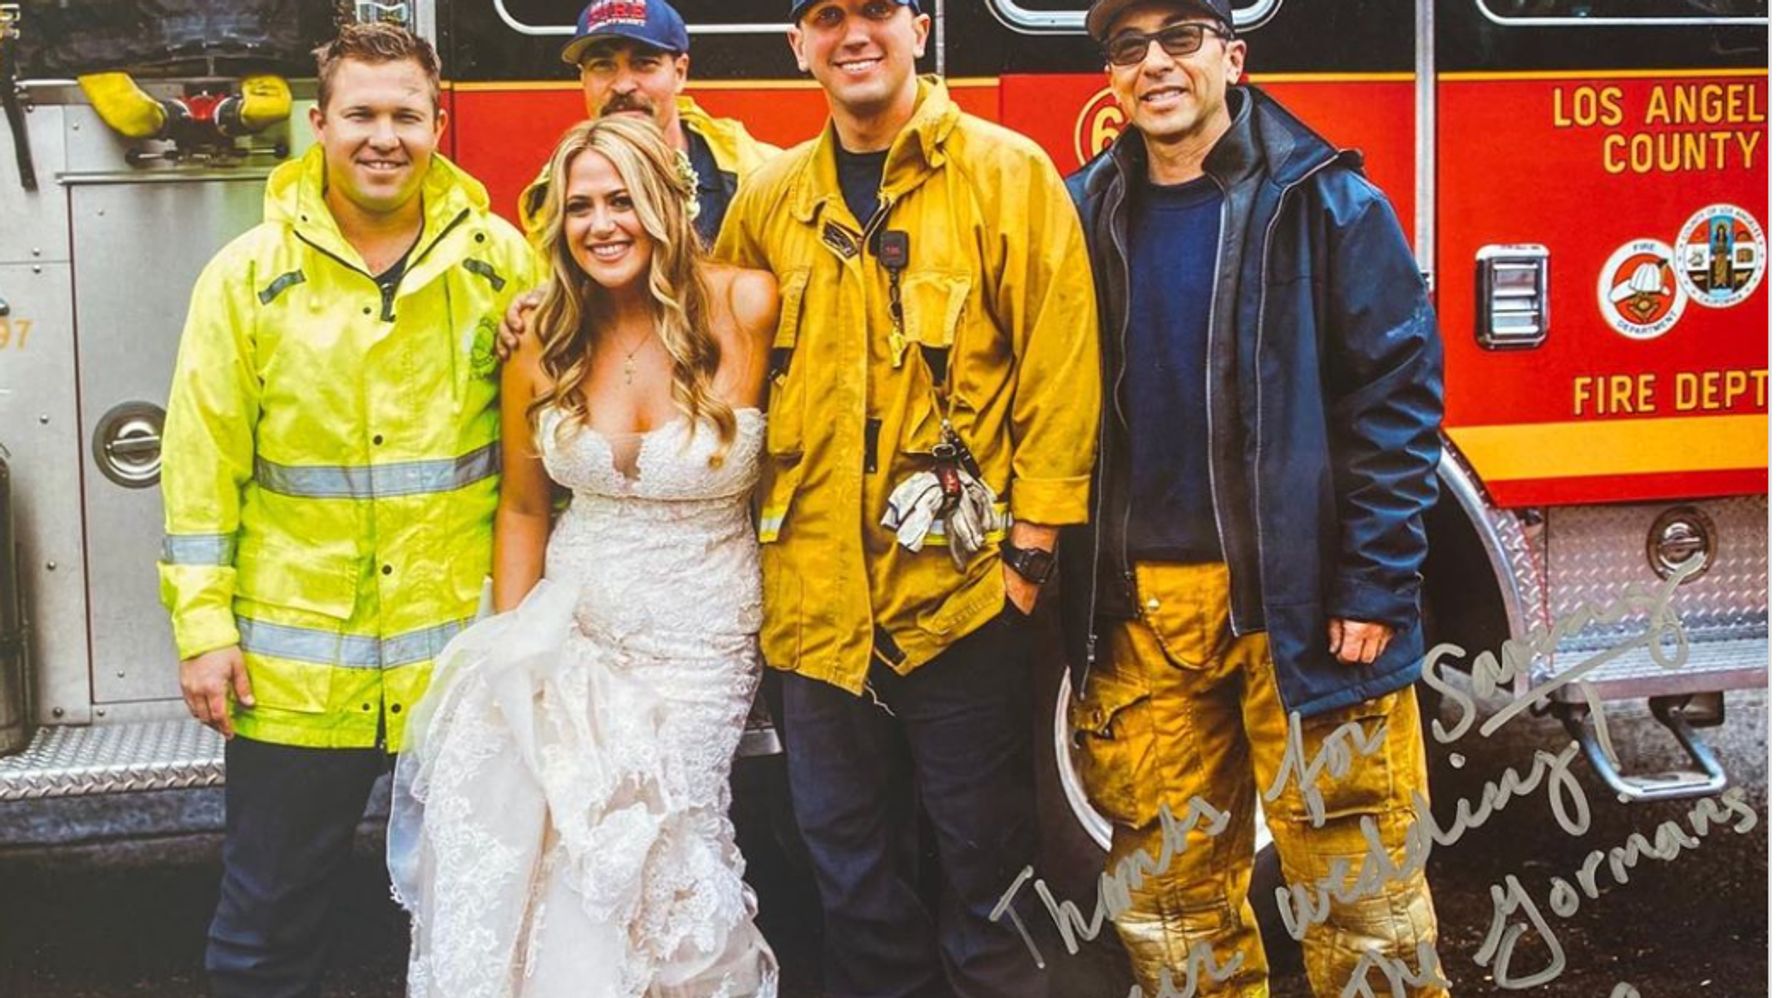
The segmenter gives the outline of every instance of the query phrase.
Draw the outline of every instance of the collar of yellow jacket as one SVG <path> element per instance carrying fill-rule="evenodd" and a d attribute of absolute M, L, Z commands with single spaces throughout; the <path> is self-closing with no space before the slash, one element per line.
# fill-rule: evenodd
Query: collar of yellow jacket
<path fill-rule="evenodd" d="M 278 166 L 269 177 L 264 200 L 265 221 L 286 223 L 305 239 L 346 261 L 360 260 L 340 231 L 337 222 L 325 201 L 325 165 L 323 148 L 316 144 L 301 157 Z M 485 187 L 442 155 L 434 153 L 421 190 L 424 218 L 421 241 L 435 236 L 465 211 L 484 212 L 490 203 Z"/>
<path fill-rule="evenodd" d="M 945 162 L 944 147 L 962 112 L 949 96 L 946 86 L 938 76 L 921 76 L 918 81 L 915 114 L 892 141 L 885 164 L 881 190 L 892 199 L 916 187 Z M 791 211 L 801 222 L 812 222 L 827 202 L 842 200 L 836 162 L 837 138 L 831 120 L 808 152 L 791 201 Z"/>

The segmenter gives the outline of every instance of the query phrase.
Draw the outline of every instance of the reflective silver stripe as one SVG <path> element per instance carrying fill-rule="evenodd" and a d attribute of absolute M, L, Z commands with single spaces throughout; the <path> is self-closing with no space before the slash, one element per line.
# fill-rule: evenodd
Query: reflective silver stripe
<path fill-rule="evenodd" d="M 453 621 L 441 625 L 388 638 L 382 642 L 382 660 L 384 667 L 389 668 L 435 659 L 453 637 L 459 633 L 468 625 L 469 621 Z"/>
<path fill-rule="evenodd" d="M 367 636 L 346 634 L 237 617 L 242 650 L 257 654 L 310 663 L 360 669 L 392 668 L 426 661 L 435 657 L 455 635 L 469 625 L 469 620 L 454 621 L 383 639 Z"/>
<path fill-rule="evenodd" d="M 255 462 L 255 480 L 266 490 L 285 495 L 314 498 L 383 498 L 453 491 L 497 475 L 500 465 L 500 444 L 496 441 L 456 458 L 375 465 L 343 466 L 298 466 L 278 464 L 258 457 Z"/>
<path fill-rule="evenodd" d="M 379 640 L 373 637 L 350 635 L 236 617 L 243 651 L 300 661 L 353 668 L 379 668 Z"/>
<path fill-rule="evenodd" d="M 234 534 L 194 534 L 184 535 L 168 534 L 163 537 L 161 562 L 173 565 L 229 566 L 233 564 L 236 547 L 236 540 Z"/>

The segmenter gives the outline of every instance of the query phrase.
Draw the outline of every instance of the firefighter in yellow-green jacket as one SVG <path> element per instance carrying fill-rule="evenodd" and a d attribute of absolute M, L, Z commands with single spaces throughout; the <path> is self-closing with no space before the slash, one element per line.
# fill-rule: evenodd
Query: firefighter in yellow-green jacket
<path fill-rule="evenodd" d="M 193 715 L 228 736 L 224 880 L 206 955 L 214 995 L 316 994 L 334 888 L 371 787 L 401 743 L 405 718 L 425 690 L 433 657 L 474 614 L 490 558 L 499 456 L 495 336 L 510 297 L 535 282 L 533 253 L 516 230 L 489 211 L 485 188 L 434 152 L 446 121 L 438 103 L 438 62 L 430 46 L 401 28 L 355 24 L 319 51 L 319 104 L 310 116 L 319 144 L 270 176 L 264 222 L 219 252 L 199 278 L 180 349 L 165 426 L 163 485 L 167 524 L 161 568 L 163 598 L 172 613 L 184 694 Z"/>
<path fill-rule="evenodd" d="M 592 0 L 579 15 L 574 36 L 562 50 L 562 59 L 579 70 L 588 117 L 630 113 L 654 121 L 673 148 L 683 153 L 696 175 L 698 202 L 695 227 L 707 246 L 715 240 L 739 183 L 779 150 L 754 138 L 738 120 L 713 117 L 683 93 L 690 69 L 689 35 L 682 17 L 666 0 Z M 531 231 L 546 196 L 547 176 L 541 174 L 520 197 L 520 216 Z"/>
<path fill-rule="evenodd" d="M 775 158 L 741 186 L 715 250 L 726 262 L 772 270 L 780 281 L 781 315 L 772 353 L 765 468 L 760 501 L 765 662 L 782 671 L 783 726 L 792 801 L 822 896 L 825 987 L 830 994 L 1041 995 L 1045 984 L 998 900 L 1035 859 L 1036 813 L 1030 738 L 1032 607 L 1051 562 L 1057 527 L 1085 522 L 1099 408 L 1097 316 L 1085 241 L 1058 172 L 1031 140 L 962 112 L 939 81 L 913 75 L 932 23 L 915 0 L 792 0 L 790 42 L 799 62 L 823 87 L 832 117 L 820 136 Z M 909 778 L 935 832 L 944 878 L 955 903 L 929 913 L 901 844 L 914 838 Z M 1024 894 L 1017 915 L 1034 925 Z"/>

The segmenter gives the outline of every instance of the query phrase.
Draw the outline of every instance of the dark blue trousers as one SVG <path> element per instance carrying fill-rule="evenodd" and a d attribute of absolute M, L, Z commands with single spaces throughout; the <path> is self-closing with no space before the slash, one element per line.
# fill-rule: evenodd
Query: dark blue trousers
<path fill-rule="evenodd" d="M 991 919 L 994 907 L 1022 870 L 1036 861 L 1036 805 L 1031 749 L 1031 623 L 1011 608 L 905 678 L 874 662 L 869 679 L 872 696 L 858 697 L 829 684 L 786 673 L 783 684 L 784 728 L 793 806 L 810 854 L 824 911 L 823 966 L 826 994 L 834 998 L 935 998 L 941 996 L 1029 998 L 1043 994 L 1044 984 L 1032 956 L 1008 918 Z M 944 888 L 937 913 L 929 911 L 918 890 L 915 795 L 935 834 Z M 1032 910 L 1020 908 L 1025 926 L 1035 925 Z"/>
<path fill-rule="evenodd" d="M 332 935 L 334 905 L 350 858 L 354 831 L 364 814 L 373 783 L 390 768 L 391 757 L 381 749 L 313 749 L 257 742 L 236 736 L 226 746 L 224 870 L 218 905 L 209 932 L 205 963 L 216 998 L 316 998 Z"/>

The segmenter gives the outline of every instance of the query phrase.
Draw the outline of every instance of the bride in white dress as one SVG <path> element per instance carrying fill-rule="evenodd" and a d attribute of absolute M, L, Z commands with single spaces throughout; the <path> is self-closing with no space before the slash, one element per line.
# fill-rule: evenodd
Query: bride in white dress
<path fill-rule="evenodd" d="M 776 995 L 778 966 L 753 921 L 755 906 L 727 814 L 729 769 L 759 676 L 760 581 L 748 507 L 765 430 L 758 399 L 778 304 L 772 276 L 707 263 L 693 228 L 696 184 L 650 123 L 620 115 L 571 128 L 553 154 L 542 242 L 553 272 L 535 321 L 503 373 L 503 483 L 496 523 L 493 610 L 442 653 L 431 690 L 414 712 L 407 750 L 398 762 L 389 846 L 396 896 L 414 915 L 408 993 L 415 998 L 720 998 Z M 552 524 L 552 483 L 572 491 L 571 503 Z"/>

